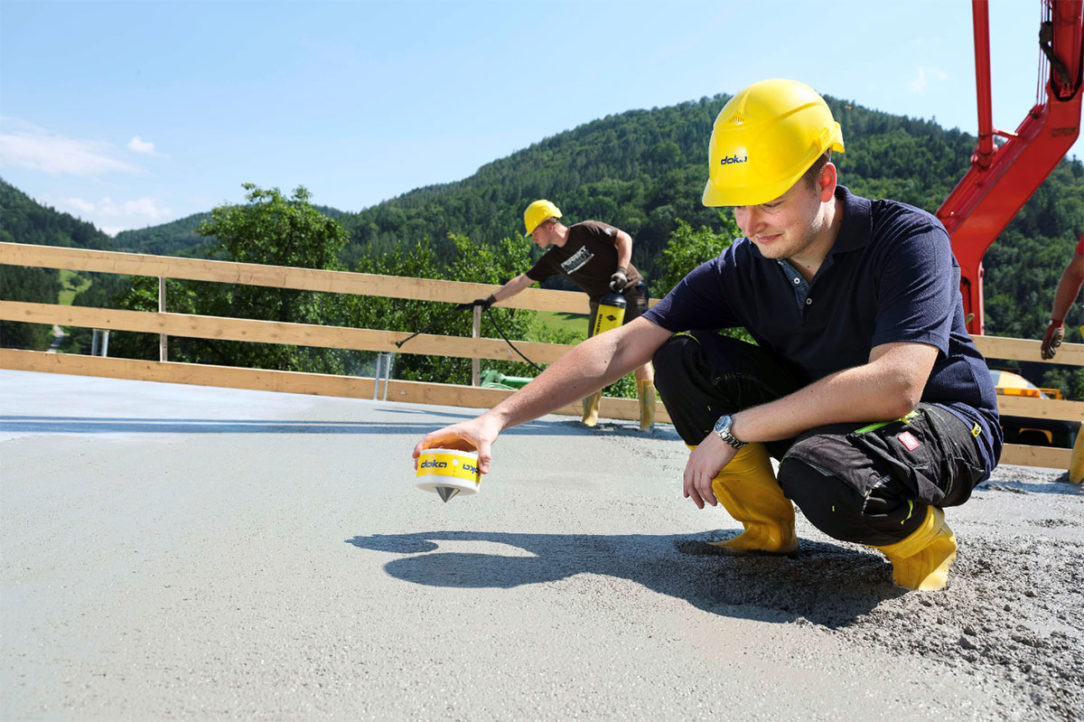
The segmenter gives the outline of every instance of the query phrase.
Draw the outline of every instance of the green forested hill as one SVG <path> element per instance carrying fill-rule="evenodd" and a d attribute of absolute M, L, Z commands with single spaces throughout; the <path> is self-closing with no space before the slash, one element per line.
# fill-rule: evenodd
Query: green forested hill
<path fill-rule="evenodd" d="M 211 214 L 207 212 L 194 214 L 169 223 L 138 229 L 119 232 L 115 237 L 115 246 L 121 251 L 159 255 L 190 255 L 200 257 L 208 255 L 216 243 L 194 232 L 200 224 L 210 220 Z"/>
<path fill-rule="evenodd" d="M 59 246 L 113 250 L 112 239 L 92 225 L 38 203 L 0 178 L 0 241 Z M 59 272 L 49 269 L 0 265 L 0 299 L 30 302 L 56 302 L 66 285 Z M 53 341 L 52 329 L 42 325 L 0 321 L 0 346 L 5 347 L 44 349 Z"/>
<path fill-rule="evenodd" d="M 122 231 L 115 236 L 114 242 L 116 249 L 120 251 L 158 255 L 172 255 L 202 257 L 210 255 L 218 244 L 216 239 L 199 235 L 196 230 L 201 224 L 212 220 L 209 211 L 188 216 L 169 223 L 138 229 Z M 319 211 L 332 219 L 341 219 L 347 214 L 337 209 L 321 206 L 313 206 Z"/>
<path fill-rule="evenodd" d="M 721 230 L 720 209 L 704 208 L 699 201 L 707 173 L 706 155 L 713 119 L 728 97 L 720 95 L 667 107 L 618 113 L 553 136 L 485 166 L 459 182 L 420 188 L 354 214 L 320 208 L 347 228 L 349 238 L 339 257 L 351 269 L 429 239 L 441 264 L 450 265 L 457 255 L 451 233 L 491 248 L 502 238 L 520 239 L 523 207 L 541 196 L 557 202 L 570 222 L 591 218 L 610 222 L 631 232 L 636 240 L 634 261 L 652 279 L 662 278 L 661 251 L 680 222 Z M 986 255 L 987 332 L 1031 338 L 1041 333 L 1053 290 L 1074 243 L 1084 229 L 1084 163 L 1064 160 Z M 827 101 L 843 127 L 847 151 L 835 157 L 842 183 L 861 195 L 895 198 L 934 211 L 967 169 L 975 139 L 959 130 L 946 130 L 932 121 L 895 116 L 829 97 Z M 69 216 L 38 206 L 17 190 L 0 182 L 0 238 L 22 242 L 61 244 L 167 254 L 208 255 L 214 240 L 195 235 L 194 228 L 208 216 L 201 214 L 157 227 L 121 233 L 113 240 Z"/>
<path fill-rule="evenodd" d="M 38 203 L 0 178 L 0 241 L 56 246 L 77 247 L 104 250 L 113 250 L 114 246 L 111 238 L 91 224 Z"/>

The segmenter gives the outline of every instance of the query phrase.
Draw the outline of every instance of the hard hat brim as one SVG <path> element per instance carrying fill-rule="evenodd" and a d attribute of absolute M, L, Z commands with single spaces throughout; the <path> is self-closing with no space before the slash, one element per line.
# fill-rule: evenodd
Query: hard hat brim
<path fill-rule="evenodd" d="M 785 194 L 803 175 L 804 171 L 792 178 L 769 185 L 760 185 L 756 188 L 740 187 L 721 188 L 710 181 L 706 183 L 702 197 L 702 205 L 709 207 L 716 207 L 751 206 L 770 202 Z"/>

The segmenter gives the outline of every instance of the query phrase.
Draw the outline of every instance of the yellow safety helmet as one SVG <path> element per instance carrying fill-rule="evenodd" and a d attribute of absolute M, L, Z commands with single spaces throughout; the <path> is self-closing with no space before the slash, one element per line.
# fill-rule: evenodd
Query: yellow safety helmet
<path fill-rule="evenodd" d="M 538 226 L 549 217 L 561 218 L 562 214 L 558 207 L 549 200 L 541 199 L 530 204 L 524 212 L 524 221 L 526 229 L 526 235 L 531 235 Z"/>
<path fill-rule="evenodd" d="M 791 80 L 771 79 L 755 83 L 742 90 L 725 105 L 716 118 L 709 147 L 709 178 L 701 200 L 705 206 L 747 206 L 768 202 L 782 195 L 828 150 L 844 151 L 842 132 L 823 98 L 807 85 Z"/>

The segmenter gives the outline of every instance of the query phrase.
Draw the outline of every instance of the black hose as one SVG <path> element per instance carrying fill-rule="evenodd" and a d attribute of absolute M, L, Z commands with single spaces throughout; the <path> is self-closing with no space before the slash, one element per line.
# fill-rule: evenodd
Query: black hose
<path fill-rule="evenodd" d="M 401 341 L 395 343 L 396 347 L 400 348 L 406 343 L 415 337 L 427 331 L 453 314 L 457 312 L 473 308 L 474 303 L 463 303 L 457 305 L 422 328 Z M 537 371 L 542 372 L 543 368 L 539 366 L 529 359 L 518 349 L 513 344 L 497 323 L 494 315 L 490 313 L 490 309 L 487 305 L 484 310 L 502 338 L 520 357 Z"/>
<path fill-rule="evenodd" d="M 411 340 L 415 337 L 429 330 L 434 326 L 443 321 L 454 313 L 472 308 L 474 304 L 468 303 L 463 303 L 455 306 L 447 312 L 438 317 L 422 328 L 401 341 L 394 343 L 400 349 L 404 344 Z"/>
<path fill-rule="evenodd" d="M 538 372 L 545 370 L 529 359 L 518 349 L 514 345 L 507 337 L 496 321 L 495 317 L 490 312 L 488 306 L 485 310 L 490 320 L 502 338 L 518 355 Z"/>

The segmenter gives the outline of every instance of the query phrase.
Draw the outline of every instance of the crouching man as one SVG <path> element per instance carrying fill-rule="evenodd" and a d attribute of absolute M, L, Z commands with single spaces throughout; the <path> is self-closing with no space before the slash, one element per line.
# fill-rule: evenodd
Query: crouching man
<path fill-rule="evenodd" d="M 656 306 L 629 324 L 584 341 L 520 391 L 481 416 L 425 435 L 414 450 L 466 441 L 478 449 L 481 471 L 488 472 L 493 444 L 501 430 L 542 415 L 589 394 L 653 359 L 656 385 L 678 433 L 692 450 L 683 477 L 683 494 L 700 508 L 719 503 L 744 526 L 744 533 L 716 544 L 728 552 L 790 553 L 797 548 L 792 502 L 818 528 L 834 538 L 876 547 L 892 562 L 894 582 L 909 589 L 943 589 L 958 547 L 942 508 L 963 504 L 997 464 L 1002 442 L 994 389 L 984 361 L 965 330 L 957 264 L 943 226 L 931 214 L 897 202 L 861 198 L 839 185 L 830 153 L 844 151 L 841 129 L 821 96 L 795 80 L 769 80 L 753 84 L 733 97 L 717 116 L 709 146 L 709 179 L 702 198 L 706 206 L 730 206 L 744 235 L 718 257 L 697 267 Z M 719 329 L 745 327 L 757 345 L 720 336 Z M 777 479 L 768 457 L 781 459 Z"/>

